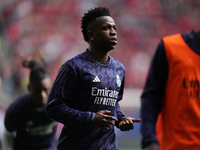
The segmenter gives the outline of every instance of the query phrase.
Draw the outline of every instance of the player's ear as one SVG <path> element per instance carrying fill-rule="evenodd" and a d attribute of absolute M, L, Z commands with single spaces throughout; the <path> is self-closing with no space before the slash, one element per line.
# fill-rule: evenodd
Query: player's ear
<path fill-rule="evenodd" d="M 94 32 L 92 30 L 88 30 L 87 34 L 89 39 L 92 40 L 90 39 L 94 39 Z"/>

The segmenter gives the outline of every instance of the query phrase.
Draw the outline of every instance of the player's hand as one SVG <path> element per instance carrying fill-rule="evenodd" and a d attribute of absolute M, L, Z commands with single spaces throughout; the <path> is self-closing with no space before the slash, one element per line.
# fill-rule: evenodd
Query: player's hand
<path fill-rule="evenodd" d="M 141 150 L 160 150 L 159 145 L 157 144 L 152 144 L 148 146 Z"/>
<path fill-rule="evenodd" d="M 138 122 L 137 123 L 141 122 L 141 119 L 136 119 L 129 117 L 127 117 L 123 119 L 119 124 L 119 129 L 122 131 L 128 131 L 132 129 L 134 129 L 134 122 Z"/>
<path fill-rule="evenodd" d="M 115 123 L 114 122 L 114 121 L 118 121 L 117 118 L 113 117 L 114 116 L 106 115 L 112 112 L 107 110 L 102 110 L 100 111 L 99 111 L 95 113 L 95 117 L 93 122 L 93 126 L 99 128 L 104 129 L 102 130 L 107 130 L 111 128 L 112 128 L 112 125 L 113 127 Z"/>

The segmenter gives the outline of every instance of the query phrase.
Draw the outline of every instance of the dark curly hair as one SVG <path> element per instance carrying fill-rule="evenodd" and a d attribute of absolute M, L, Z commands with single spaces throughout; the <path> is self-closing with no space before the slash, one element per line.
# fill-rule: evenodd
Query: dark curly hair
<path fill-rule="evenodd" d="M 45 65 L 45 64 L 43 65 L 35 60 L 34 59 L 30 60 L 24 59 L 26 58 L 21 57 L 21 62 L 23 67 L 28 68 L 32 71 L 30 72 L 29 77 L 29 81 L 38 81 L 42 80 L 47 77 L 48 77 L 50 73 L 46 70 Z M 43 59 L 42 61 L 44 61 Z"/>
<path fill-rule="evenodd" d="M 90 9 L 87 13 L 84 13 L 84 17 L 83 15 L 81 22 L 82 33 L 85 41 L 88 42 L 89 42 L 89 39 L 87 35 L 87 30 L 88 24 L 96 20 L 96 18 L 103 16 L 110 16 L 110 10 L 108 8 L 102 7 L 95 7 L 94 9 Z"/>

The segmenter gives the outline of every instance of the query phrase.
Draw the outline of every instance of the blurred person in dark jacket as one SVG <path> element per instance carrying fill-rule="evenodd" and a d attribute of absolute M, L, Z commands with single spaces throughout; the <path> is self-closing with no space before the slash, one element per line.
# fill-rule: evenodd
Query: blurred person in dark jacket
<path fill-rule="evenodd" d="M 51 81 L 49 75 L 49 74 L 45 68 L 45 66 L 34 60 L 29 61 L 25 59 L 22 59 L 22 65 L 27 68 L 31 69 L 29 77 L 28 89 L 29 93 L 19 97 L 7 108 L 4 121 L 5 129 L 4 129 L 2 142 L 3 150 L 54 150 L 56 145 L 54 140 L 55 134 L 55 128 L 56 122 L 47 117 L 45 113 L 45 105 L 47 101 L 48 93 L 50 89 L 51 85 Z"/>

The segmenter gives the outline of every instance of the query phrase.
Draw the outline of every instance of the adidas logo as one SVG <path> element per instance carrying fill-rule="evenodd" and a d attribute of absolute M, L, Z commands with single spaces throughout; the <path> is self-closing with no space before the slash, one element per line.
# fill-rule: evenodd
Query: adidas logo
<path fill-rule="evenodd" d="M 99 80 L 98 76 L 96 76 L 93 81 L 94 82 L 100 82 L 100 78 Z"/>

